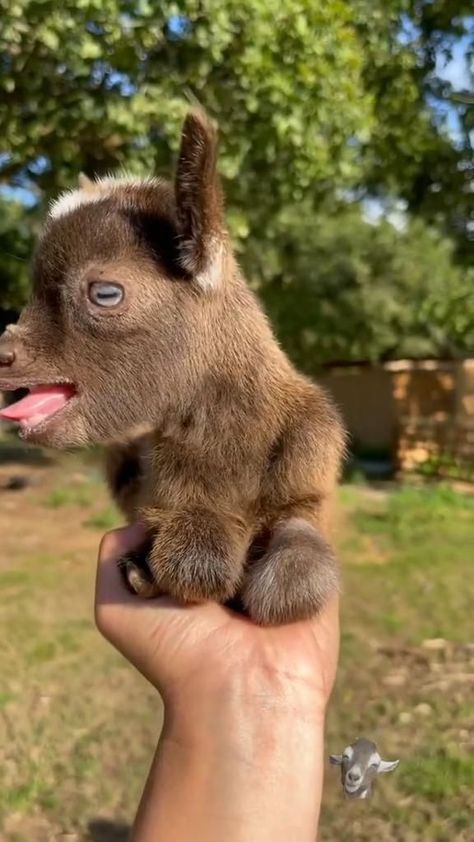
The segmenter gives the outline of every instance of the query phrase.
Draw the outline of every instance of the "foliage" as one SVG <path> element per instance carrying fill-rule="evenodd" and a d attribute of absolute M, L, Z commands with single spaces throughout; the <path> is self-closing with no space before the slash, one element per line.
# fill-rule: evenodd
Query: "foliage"
<path fill-rule="evenodd" d="M 13 202 L 1 202 L 0 209 L 0 303 L 4 309 L 13 310 L 22 305 L 26 297 L 28 288 L 28 262 L 31 256 L 32 240 L 32 232 L 28 217 L 21 204 Z"/>
<path fill-rule="evenodd" d="M 292 261 L 289 285 L 308 285 L 303 275 L 296 279 L 296 266 L 316 265 L 322 256 L 334 267 L 334 259 L 328 255 L 331 225 L 336 237 L 338 221 L 322 222 L 320 208 L 337 209 L 342 197 L 401 197 L 411 211 L 454 237 L 457 259 L 468 255 L 470 202 L 469 131 L 473 115 L 464 93 L 437 79 L 436 59 L 442 49 L 447 55 L 470 22 L 466 0 L 285 0 L 277 5 L 266 0 L 189 0 L 155 3 L 145 0 L 0 0 L 0 117 L 4 139 L 0 154 L 0 307 L 18 306 L 27 294 L 27 276 L 21 261 L 30 249 L 31 235 L 42 203 L 59 190 L 76 184 L 78 171 L 98 174 L 121 167 L 138 172 L 168 172 L 177 146 L 180 123 L 190 101 L 199 100 L 219 121 L 221 128 L 221 168 L 228 200 L 230 226 L 247 266 L 256 258 L 251 276 L 272 286 L 265 295 L 273 312 L 284 307 L 276 302 L 275 260 L 288 267 L 288 254 L 296 254 L 310 225 L 324 235 L 326 246 L 311 235 L 301 255 Z M 341 302 L 341 318 L 318 319 L 311 329 L 324 331 L 320 341 L 323 354 L 376 356 L 398 345 L 462 350 L 469 336 L 463 302 L 465 280 L 451 267 L 448 243 L 432 245 L 453 284 L 453 294 L 441 302 L 435 290 L 422 310 L 434 325 L 421 325 L 416 336 L 416 316 L 402 315 L 398 295 L 415 311 L 428 271 L 429 257 L 417 250 L 413 233 L 410 259 L 403 241 L 383 226 L 379 234 L 354 222 L 360 264 L 374 236 L 380 255 L 371 257 L 357 296 L 344 294 L 326 305 L 332 311 Z M 455 144 L 432 106 L 434 102 L 446 102 L 464 130 Z M 390 295 L 392 279 L 407 273 L 409 260 L 423 261 L 415 279 Z M 299 348 L 307 320 L 303 312 L 294 337 L 288 334 L 289 320 L 281 333 L 293 348 Z M 36 205 L 29 213 L 10 201 L 20 187 Z M 286 254 L 276 258 L 285 210 L 291 219 L 283 234 Z M 349 320 L 348 314 L 361 297 L 372 295 L 374 300 Z M 375 324 L 360 323 L 378 313 L 381 302 L 388 313 Z M 432 258 L 436 289 L 443 289 L 436 257 Z M 391 253 L 385 280 L 382 272 L 389 249 L 402 249 L 404 257 Z M 446 327 L 442 325 L 443 307 L 448 307 Z M 337 321 L 336 339 L 329 335 Z M 343 341 L 342 327 L 350 331 Z"/>
<path fill-rule="evenodd" d="M 474 39 L 474 18 L 468 17 L 471 5 L 463 0 L 376 0 L 355 0 L 359 32 L 364 42 L 364 85 L 372 93 L 374 110 L 377 120 L 369 141 L 361 150 L 365 161 L 364 177 L 360 186 L 362 190 L 377 193 L 387 191 L 398 194 L 406 200 L 409 209 L 440 225 L 457 240 L 460 254 L 466 252 L 472 239 L 469 227 L 473 211 L 471 187 L 472 171 L 472 145 L 470 133 L 474 114 L 472 95 L 438 76 L 438 64 L 453 57 L 453 47 L 463 38 L 471 40 L 466 55 L 466 79 L 469 75 L 473 83 L 472 54 Z M 448 131 L 450 121 L 458 135 L 456 141 Z"/>
<path fill-rule="evenodd" d="M 371 102 L 361 80 L 362 57 L 348 2 L 315 3 L 310 0 L 288 0 L 276 7 L 264 0 L 250 4 L 231 0 L 189 1 L 183 4 L 186 25 L 178 36 L 171 33 L 169 21 L 177 11 L 174 3 L 125 2 L 121 0 L 66 0 L 62 3 L 15 0 L 4 11 L 1 122 L 8 141 L 8 157 L 3 166 L 4 178 L 25 179 L 46 190 L 70 183 L 79 169 L 102 171 L 133 159 L 138 164 L 158 167 L 168 164 L 171 150 L 176 147 L 178 126 L 188 104 L 185 95 L 188 89 L 219 118 L 223 128 L 223 173 L 235 184 L 236 194 L 247 197 L 256 177 L 268 179 L 268 197 L 296 198 L 315 181 L 348 184 L 357 168 L 356 151 L 347 140 L 363 136 L 371 122 Z M 239 169 L 245 178 L 236 179 Z"/>
<path fill-rule="evenodd" d="M 269 312 L 276 324 L 282 342 L 299 364 L 311 371 L 316 363 L 338 360 L 376 359 L 400 356 L 450 356 L 469 352 L 474 343 L 474 310 L 470 305 L 474 280 L 473 273 L 452 264 L 452 244 L 419 219 L 400 231 L 387 221 L 375 226 L 363 220 L 358 208 L 343 208 L 329 216 L 315 217 L 301 208 L 284 211 L 278 221 L 273 248 L 263 256 L 256 247 L 247 258 L 261 284 L 261 293 Z"/>

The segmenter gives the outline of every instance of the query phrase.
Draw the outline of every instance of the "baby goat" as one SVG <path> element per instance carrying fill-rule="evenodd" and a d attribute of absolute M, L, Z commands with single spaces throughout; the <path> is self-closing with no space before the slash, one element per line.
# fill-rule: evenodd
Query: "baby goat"
<path fill-rule="evenodd" d="M 328 513 L 344 447 L 344 432 L 337 411 L 324 391 L 296 371 L 277 343 L 259 304 L 241 276 L 226 232 L 221 191 L 216 168 L 216 131 L 204 113 L 194 110 L 185 121 L 174 184 L 155 178 L 82 180 L 79 189 L 61 195 L 51 207 L 34 258 L 32 298 L 16 325 L 9 326 L 0 338 L 0 390 L 29 388 L 28 395 L 2 412 L 2 417 L 18 421 L 22 438 L 55 448 L 97 443 L 107 445 L 107 473 L 111 490 L 129 521 L 140 518 L 147 525 L 146 565 L 128 559 L 125 570 L 131 587 L 146 596 L 166 592 L 183 601 L 214 599 L 223 602 L 237 598 L 257 623 L 272 624 L 314 616 L 338 585 L 337 565 L 328 540 Z"/>

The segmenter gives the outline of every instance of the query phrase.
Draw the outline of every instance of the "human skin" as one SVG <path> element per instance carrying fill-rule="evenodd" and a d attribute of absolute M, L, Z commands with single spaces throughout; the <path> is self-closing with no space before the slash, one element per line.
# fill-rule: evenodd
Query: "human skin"
<path fill-rule="evenodd" d="M 136 525 L 108 533 L 101 542 L 96 589 L 96 621 L 100 632 L 157 688 L 164 702 L 164 724 L 134 825 L 132 842 L 241 842 L 314 841 L 317 833 L 323 777 L 324 717 L 336 670 L 339 637 L 337 600 L 336 596 L 314 620 L 276 627 L 258 627 L 242 616 L 214 603 L 181 606 L 165 597 L 144 601 L 126 591 L 116 561 L 143 541 L 143 527 Z"/>

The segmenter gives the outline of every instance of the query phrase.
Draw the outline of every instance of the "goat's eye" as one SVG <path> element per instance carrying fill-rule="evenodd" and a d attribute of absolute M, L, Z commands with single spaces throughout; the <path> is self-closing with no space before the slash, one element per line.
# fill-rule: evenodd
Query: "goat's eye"
<path fill-rule="evenodd" d="M 91 302 L 98 306 L 106 308 L 114 307 L 121 303 L 124 297 L 124 290 L 122 286 L 118 284 L 105 282 L 94 282 L 89 285 L 88 292 L 88 296 Z"/>

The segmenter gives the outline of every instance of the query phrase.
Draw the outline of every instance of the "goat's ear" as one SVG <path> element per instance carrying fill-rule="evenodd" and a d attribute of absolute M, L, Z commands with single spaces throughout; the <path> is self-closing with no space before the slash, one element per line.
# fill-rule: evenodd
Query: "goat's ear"
<path fill-rule="evenodd" d="M 343 759 L 343 758 L 342 754 L 338 754 L 336 755 L 332 754 L 329 758 L 332 765 L 342 765 Z"/>
<path fill-rule="evenodd" d="M 391 761 L 387 761 L 381 760 L 377 770 L 377 774 L 385 773 L 392 771 L 397 768 L 399 764 L 399 760 Z"/>
<path fill-rule="evenodd" d="M 203 110 L 190 111 L 184 123 L 175 180 L 175 191 L 178 227 L 180 242 L 180 258 L 183 268 L 191 274 L 196 282 L 205 289 L 217 288 L 221 280 L 223 272 L 224 238 L 224 220 L 222 194 L 217 171 L 217 129 Z"/>

